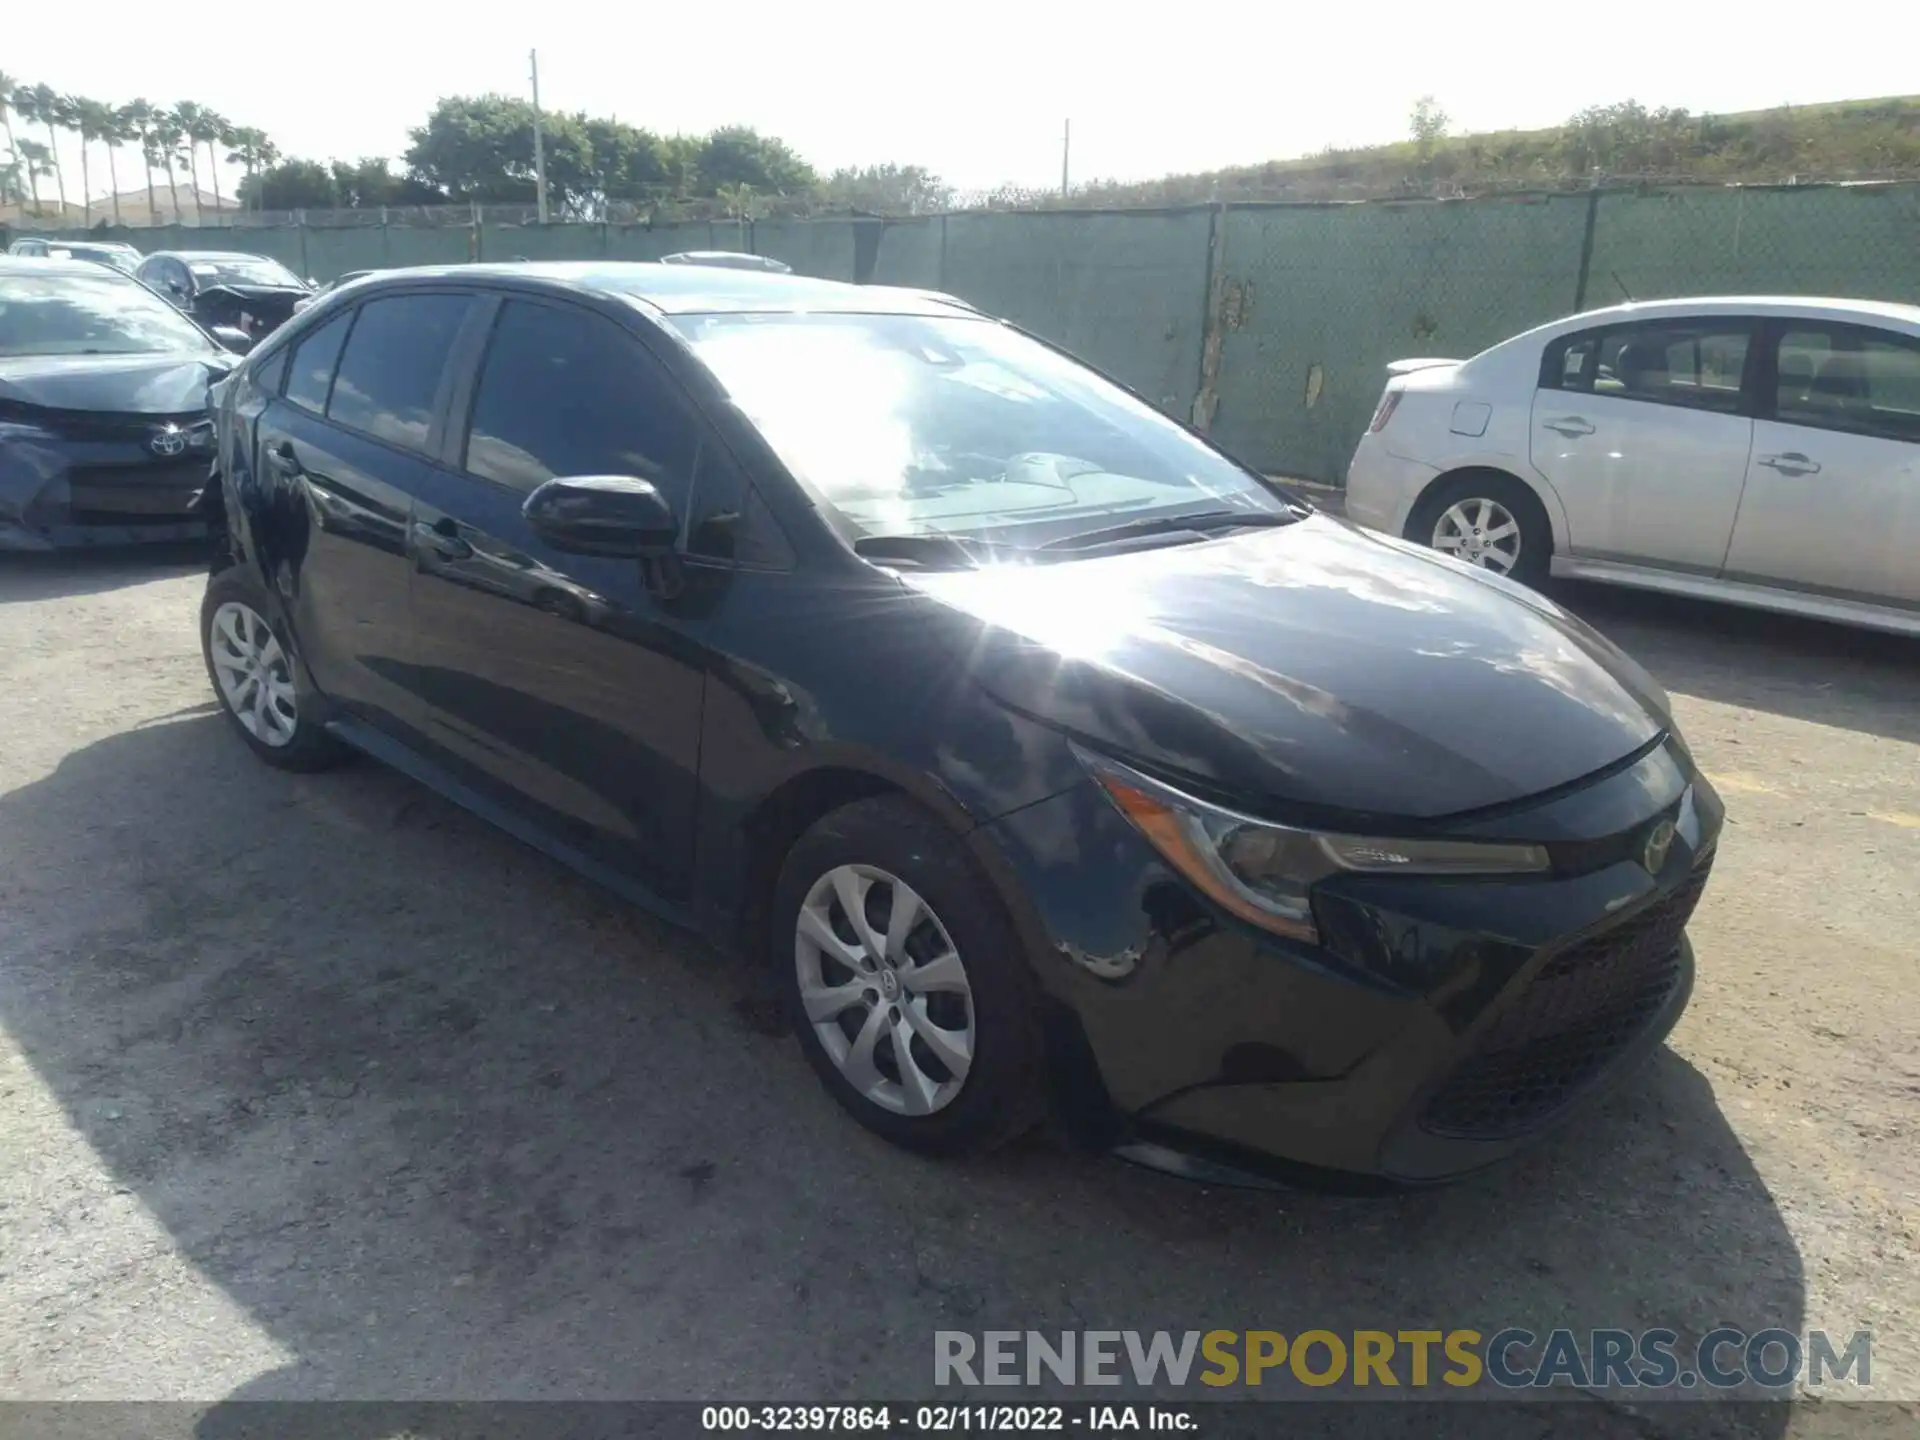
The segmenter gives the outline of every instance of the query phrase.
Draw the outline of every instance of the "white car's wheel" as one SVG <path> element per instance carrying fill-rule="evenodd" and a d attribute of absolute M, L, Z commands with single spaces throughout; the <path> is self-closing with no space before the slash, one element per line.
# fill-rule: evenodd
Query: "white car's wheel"
<path fill-rule="evenodd" d="M 1515 478 L 1492 470 L 1463 473 L 1440 481 L 1423 494 L 1409 516 L 1405 538 L 1478 567 L 1533 586 L 1546 578 L 1551 549 L 1551 531 L 1543 508 L 1535 494 Z"/>

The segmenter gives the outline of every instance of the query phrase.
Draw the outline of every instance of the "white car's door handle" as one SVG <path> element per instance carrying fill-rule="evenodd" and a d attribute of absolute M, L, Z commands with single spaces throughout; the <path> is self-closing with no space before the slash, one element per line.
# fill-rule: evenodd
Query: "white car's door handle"
<path fill-rule="evenodd" d="M 1797 452 L 1787 452 L 1782 454 L 1761 457 L 1758 463 L 1787 476 L 1801 476 L 1817 473 L 1821 470 L 1820 464 Z"/>
<path fill-rule="evenodd" d="M 1550 418 L 1542 422 L 1544 427 L 1570 438 L 1594 434 L 1595 427 L 1583 417 L 1575 415 Z"/>

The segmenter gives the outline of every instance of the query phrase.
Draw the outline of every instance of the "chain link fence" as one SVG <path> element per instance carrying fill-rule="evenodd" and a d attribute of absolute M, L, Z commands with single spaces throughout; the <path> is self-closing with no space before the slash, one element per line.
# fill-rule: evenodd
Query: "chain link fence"
<path fill-rule="evenodd" d="M 1609 184 L 1577 190 L 1518 190 L 1462 199 L 1409 198 L 1301 203 L 1228 202 L 1147 209 L 986 209 L 913 217 L 763 215 L 752 218 L 634 210 L 632 218 L 540 225 L 530 207 L 433 207 L 380 211 L 304 212 L 300 223 L 94 231 L 148 249 L 228 248 L 267 254 L 320 281 L 351 270 L 486 260 L 653 259 L 681 250 L 730 249 L 773 256 L 803 275 L 946 290 L 1069 348 L 1178 417 L 1203 426 L 1252 465 L 1306 479 L 1338 483 L 1394 358 L 1467 355 L 1536 324 L 1623 300 L 1694 294 L 1821 294 L 1920 303 L 1920 182 L 1764 185 Z"/>

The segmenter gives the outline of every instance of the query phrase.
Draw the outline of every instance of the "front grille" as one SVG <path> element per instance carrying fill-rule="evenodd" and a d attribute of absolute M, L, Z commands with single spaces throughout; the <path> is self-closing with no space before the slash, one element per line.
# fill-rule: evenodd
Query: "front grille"
<path fill-rule="evenodd" d="M 1551 957 L 1497 1017 L 1475 1048 L 1428 1100 L 1420 1122 L 1430 1132 L 1474 1139 L 1502 1139 L 1528 1130 L 1577 1097 L 1660 1014 L 1682 980 L 1681 936 L 1707 881 L 1709 864 L 1701 863 L 1678 890 L 1608 930 L 1578 942 Z"/>
<path fill-rule="evenodd" d="M 171 426 L 190 434 L 197 429 L 211 430 L 211 421 L 205 409 L 177 414 L 141 414 L 37 408 L 23 412 L 23 418 L 70 441 L 93 443 L 135 442 L 144 445 L 155 435 Z"/>
<path fill-rule="evenodd" d="M 205 458 L 146 466 L 79 468 L 68 474 L 68 514 L 75 524 L 175 524 L 187 519 L 192 498 L 208 483 L 209 467 Z"/>

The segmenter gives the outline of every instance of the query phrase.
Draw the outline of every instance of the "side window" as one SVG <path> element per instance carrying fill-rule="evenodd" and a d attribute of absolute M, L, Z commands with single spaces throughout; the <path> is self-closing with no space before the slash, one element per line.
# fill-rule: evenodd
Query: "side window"
<path fill-rule="evenodd" d="M 352 312 L 346 312 L 325 323 L 303 338 L 293 347 L 284 395 L 291 402 L 316 414 L 324 413 L 337 362 L 352 319 Z"/>
<path fill-rule="evenodd" d="M 447 359 L 470 302 L 468 296 L 448 294 L 410 294 L 371 300 L 362 305 L 343 352 L 326 413 L 330 420 L 396 445 L 425 453 Z"/>
<path fill-rule="evenodd" d="M 1752 328 L 1747 321 L 1704 320 L 1648 324 L 1611 331 L 1602 336 L 1592 388 L 1594 393 L 1647 402 L 1728 413 L 1741 411 L 1741 387 Z"/>
<path fill-rule="evenodd" d="M 1600 336 L 1596 331 L 1560 338 L 1548 346 L 1544 354 L 1539 386 L 1544 389 L 1573 390 L 1584 391 L 1592 388 L 1593 374 L 1592 360 L 1599 346 Z"/>
<path fill-rule="evenodd" d="M 290 347 L 283 346 L 274 353 L 249 367 L 250 371 L 249 379 L 254 390 L 265 395 L 278 395 L 287 370 Z"/>
<path fill-rule="evenodd" d="M 603 474 L 630 475 L 651 481 L 678 511 L 686 502 L 697 439 L 695 422 L 662 369 L 637 340 L 609 320 L 580 310 L 509 301 L 500 310 L 474 398 L 464 465 L 471 474 L 526 491 L 555 476 Z"/>
<path fill-rule="evenodd" d="M 755 490 L 719 444 L 710 439 L 701 445 L 689 510 L 687 553 L 760 569 L 786 569 L 792 566 L 792 553 L 785 536 Z"/>
<path fill-rule="evenodd" d="M 1920 443 L 1920 341 L 1888 333 L 1841 326 L 1827 327 L 1805 326 L 1786 329 L 1780 338 L 1774 415 L 1783 422 Z"/>

